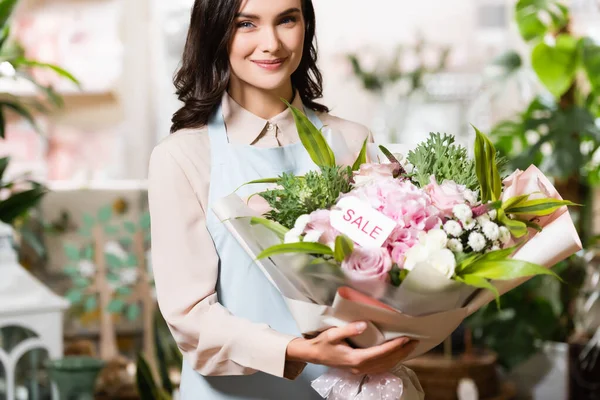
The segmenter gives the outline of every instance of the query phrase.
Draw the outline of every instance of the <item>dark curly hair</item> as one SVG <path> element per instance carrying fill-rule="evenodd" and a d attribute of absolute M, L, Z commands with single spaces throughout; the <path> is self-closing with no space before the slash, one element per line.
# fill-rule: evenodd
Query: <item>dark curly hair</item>
<path fill-rule="evenodd" d="M 195 0 L 191 15 L 190 25 L 183 53 L 182 62 L 174 78 L 176 93 L 183 105 L 172 117 L 171 133 L 187 128 L 196 128 L 204 126 L 220 104 L 223 94 L 227 89 L 231 73 L 229 60 L 228 47 L 235 29 L 235 19 L 243 0 Z M 298 91 L 304 104 L 315 111 L 328 112 L 329 108 L 313 101 L 322 97 L 322 76 L 317 66 L 317 48 L 315 42 L 315 14 L 312 0 L 302 0 L 302 10 L 305 22 L 305 32 L 304 49 L 300 65 L 291 77 L 294 89 Z"/>

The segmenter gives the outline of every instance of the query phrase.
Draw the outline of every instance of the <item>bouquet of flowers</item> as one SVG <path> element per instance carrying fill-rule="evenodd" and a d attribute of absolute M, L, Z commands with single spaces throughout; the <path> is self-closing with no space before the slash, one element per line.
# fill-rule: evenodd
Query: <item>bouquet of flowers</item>
<path fill-rule="evenodd" d="M 257 194 L 269 204 L 270 210 L 261 216 L 234 194 L 222 200 L 215 208 L 216 213 L 282 294 L 303 334 L 310 334 L 357 320 L 369 320 L 369 328 L 353 341 L 356 346 L 369 347 L 403 335 L 420 341 L 410 358 L 423 354 L 443 341 L 471 313 L 533 276 L 541 274 L 554 275 L 548 268 L 579 250 L 581 244 L 567 209 L 571 202 L 563 200 L 545 176 L 534 165 L 524 172 L 517 170 L 503 180 L 500 173 L 505 163 L 497 154 L 491 141 L 477 129 L 473 159 L 464 147 L 456 145 L 452 136 L 435 134 L 406 155 L 394 155 L 382 146 L 364 143 L 360 153 L 352 165 L 337 165 L 335 153 L 325 138 L 300 111 L 288 105 L 292 110 L 302 142 L 317 168 L 301 176 L 289 174 L 248 184 L 268 183 L 276 186 Z M 381 398 L 407 399 L 422 391 L 413 373 L 400 365 L 385 377 L 356 377 L 336 370 L 315 381 L 312 385 L 325 399 L 364 399 L 372 395 Z M 346 153 L 338 144 L 337 153 Z"/>

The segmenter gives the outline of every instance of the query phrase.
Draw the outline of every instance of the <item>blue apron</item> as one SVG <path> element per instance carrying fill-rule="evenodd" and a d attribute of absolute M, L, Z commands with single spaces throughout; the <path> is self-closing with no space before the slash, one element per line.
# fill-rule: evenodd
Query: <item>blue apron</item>
<path fill-rule="evenodd" d="M 263 148 L 229 143 L 221 108 L 208 123 L 208 132 L 210 141 L 211 165 L 207 227 L 212 237 L 220 260 L 217 292 L 219 300 L 233 315 L 259 323 L 265 323 L 275 330 L 286 334 L 301 336 L 296 324 L 279 292 L 263 274 L 211 210 L 212 204 L 235 191 L 241 184 L 260 178 L 275 177 L 285 173 L 303 174 L 316 168 L 301 142 L 281 147 Z M 204 377 L 194 371 L 188 363 L 184 360 L 180 390 L 182 400 L 314 400 L 322 398 L 309 386 L 311 382 L 326 371 L 326 367 L 309 364 L 298 378 L 292 381 L 260 372 L 246 376 L 226 376 Z M 264 189 L 258 185 L 249 185 L 241 188 L 237 193 L 243 197 Z M 305 114 L 318 129 L 322 128 L 323 124 L 312 110 L 305 107 Z"/>

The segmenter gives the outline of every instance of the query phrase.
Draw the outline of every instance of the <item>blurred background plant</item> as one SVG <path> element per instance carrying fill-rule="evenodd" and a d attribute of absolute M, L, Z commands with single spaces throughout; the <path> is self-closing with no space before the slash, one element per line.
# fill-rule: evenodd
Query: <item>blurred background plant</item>
<path fill-rule="evenodd" d="M 0 0 L 0 80 L 12 80 L 34 88 L 35 95 L 19 96 L 14 94 L 4 93 L 0 94 L 0 140 L 5 139 L 6 121 L 11 113 L 20 116 L 41 133 L 34 117 L 35 112 L 47 113 L 54 109 L 64 107 L 63 97 L 51 87 L 38 82 L 32 74 L 34 68 L 48 69 L 77 85 L 79 84 L 76 78 L 60 67 L 26 58 L 24 48 L 11 37 L 11 17 L 19 0 Z M 44 247 L 35 233 L 28 226 L 27 221 L 33 209 L 47 192 L 47 188 L 42 184 L 33 180 L 26 174 L 9 178 L 7 173 L 10 162 L 10 157 L 0 157 L 0 220 L 13 226 L 18 237 L 17 244 L 28 244 L 40 257 L 44 257 Z"/>

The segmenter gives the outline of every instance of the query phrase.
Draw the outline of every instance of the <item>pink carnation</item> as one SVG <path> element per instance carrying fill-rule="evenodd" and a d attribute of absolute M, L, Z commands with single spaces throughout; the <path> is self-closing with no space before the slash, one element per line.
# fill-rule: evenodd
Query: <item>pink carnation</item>
<path fill-rule="evenodd" d="M 322 233 L 318 242 L 326 245 L 330 245 L 335 242 L 335 238 L 340 234 L 337 230 L 332 227 L 330 221 L 330 210 L 318 210 L 310 213 L 310 220 L 306 226 L 304 232 L 315 230 Z"/>

